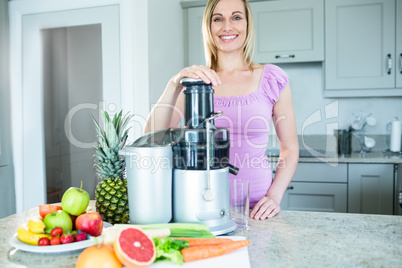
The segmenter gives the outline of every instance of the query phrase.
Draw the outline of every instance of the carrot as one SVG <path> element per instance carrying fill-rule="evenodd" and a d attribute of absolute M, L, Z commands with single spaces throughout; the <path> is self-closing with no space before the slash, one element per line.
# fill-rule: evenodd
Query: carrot
<path fill-rule="evenodd" d="M 195 246 L 209 246 L 221 244 L 229 242 L 233 242 L 233 240 L 228 238 L 192 238 L 183 237 L 173 238 L 175 239 L 179 239 L 188 241 L 190 245 L 190 247 Z"/>
<path fill-rule="evenodd" d="M 187 262 L 214 257 L 223 255 L 233 251 L 249 245 L 251 241 L 245 240 L 239 240 L 211 246 L 200 246 L 185 248 L 181 250 L 183 257 L 183 262 Z"/>

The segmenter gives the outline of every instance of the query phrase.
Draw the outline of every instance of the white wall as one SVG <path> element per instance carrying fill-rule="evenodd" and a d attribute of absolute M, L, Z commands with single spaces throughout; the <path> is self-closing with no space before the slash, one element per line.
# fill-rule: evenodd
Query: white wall
<path fill-rule="evenodd" d="M 149 0 L 148 12 L 149 32 L 149 76 L 150 98 L 150 108 L 155 104 L 161 95 L 167 83 L 173 75 L 177 74 L 184 66 L 183 33 L 183 12 L 180 4 L 180 0 Z"/>

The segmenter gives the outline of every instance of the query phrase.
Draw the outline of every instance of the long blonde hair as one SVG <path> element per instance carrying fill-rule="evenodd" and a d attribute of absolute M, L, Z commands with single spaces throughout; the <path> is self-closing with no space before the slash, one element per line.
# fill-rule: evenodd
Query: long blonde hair
<path fill-rule="evenodd" d="M 217 50 L 212 37 L 211 28 L 211 23 L 214 9 L 220 0 L 209 0 L 206 6 L 203 17 L 202 25 L 202 29 L 206 66 L 216 71 L 218 67 L 218 57 Z M 243 56 L 245 61 L 250 69 L 252 69 L 252 60 L 254 52 L 255 36 L 255 31 L 252 13 L 248 0 L 243 0 L 244 5 L 246 10 L 247 28 L 247 34 L 246 39 L 243 45 L 243 50 L 244 52 Z"/>

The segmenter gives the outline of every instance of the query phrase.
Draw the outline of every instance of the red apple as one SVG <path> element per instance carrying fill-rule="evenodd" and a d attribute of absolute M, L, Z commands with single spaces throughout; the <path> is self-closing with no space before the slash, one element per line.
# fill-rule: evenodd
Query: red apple
<path fill-rule="evenodd" d="M 101 215 L 97 212 L 88 212 L 78 216 L 75 223 L 75 226 L 77 230 L 81 230 L 86 233 L 96 237 L 97 236 L 101 235 L 103 228 L 103 221 Z"/>

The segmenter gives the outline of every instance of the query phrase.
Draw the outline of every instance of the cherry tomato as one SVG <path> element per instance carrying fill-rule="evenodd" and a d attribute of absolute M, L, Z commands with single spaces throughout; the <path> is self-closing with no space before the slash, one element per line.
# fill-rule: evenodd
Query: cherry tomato
<path fill-rule="evenodd" d="M 59 245 L 61 243 L 60 238 L 61 237 L 56 236 L 54 238 L 53 236 L 50 240 L 50 245 Z"/>
<path fill-rule="evenodd" d="M 42 237 L 38 242 L 38 246 L 49 246 L 50 244 L 50 239 L 46 237 Z"/>
<path fill-rule="evenodd" d="M 74 240 L 74 235 L 70 234 L 63 234 L 60 238 L 60 242 L 63 244 L 67 244 L 73 242 Z"/>
<path fill-rule="evenodd" d="M 56 227 L 52 229 L 50 233 L 51 236 L 53 237 L 62 235 L 63 231 L 63 228 L 61 227 Z"/>

